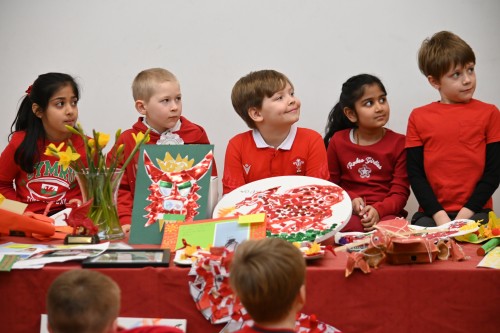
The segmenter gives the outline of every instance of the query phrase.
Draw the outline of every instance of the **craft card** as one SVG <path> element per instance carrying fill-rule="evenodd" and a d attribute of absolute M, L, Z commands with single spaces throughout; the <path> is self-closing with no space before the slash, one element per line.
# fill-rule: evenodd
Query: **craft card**
<path fill-rule="evenodd" d="M 221 219 L 210 219 L 187 223 L 181 223 L 169 224 L 165 226 L 164 239 L 162 243 L 162 247 L 171 249 L 173 251 L 184 246 L 183 240 L 188 244 L 192 246 L 198 246 L 204 248 L 211 246 L 217 247 L 222 246 L 229 248 L 238 244 L 247 239 L 259 239 L 265 237 L 265 223 L 239 223 L 239 217 L 233 217 Z"/>
<path fill-rule="evenodd" d="M 500 269 L 500 247 L 497 247 L 487 253 L 485 257 L 478 263 L 477 267 L 484 267 L 489 268 Z"/>
<path fill-rule="evenodd" d="M 129 242 L 133 244 L 161 244 L 164 225 L 174 222 L 169 217 L 173 215 L 183 215 L 185 221 L 206 219 L 209 210 L 208 203 L 213 156 L 213 145 L 144 145 L 140 151 L 134 200 L 130 238 Z"/>
<path fill-rule="evenodd" d="M 179 329 L 184 332 L 186 332 L 187 323 L 187 319 L 176 319 L 154 318 L 147 318 L 125 317 L 117 317 L 118 327 L 125 329 L 133 329 L 138 327 L 149 326 L 166 326 L 175 327 Z M 40 333 L 49 333 L 47 328 L 48 320 L 47 314 L 41 314 L 41 320 Z"/>

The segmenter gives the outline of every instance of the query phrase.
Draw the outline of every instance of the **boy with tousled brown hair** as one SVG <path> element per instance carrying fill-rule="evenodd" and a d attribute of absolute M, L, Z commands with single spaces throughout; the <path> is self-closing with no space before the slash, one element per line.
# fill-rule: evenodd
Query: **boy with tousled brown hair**
<path fill-rule="evenodd" d="M 306 267 L 305 260 L 300 250 L 287 241 L 277 238 L 266 238 L 259 240 L 248 240 L 239 245 L 235 252 L 230 269 L 230 284 L 254 322 L 253 327 L 245 326 L 239 333 L 279 331 L 283 333 L 295 332 L 296 315 L 305 304 L 305 283 Z"/>
<path fill-rule="evenodd" d="M 294 87 L 289 79 L 283 74 L 274 70 L 260 70 L 248 74 L 237 81 L 233 87 L 231 97 L 233 106 L 236 112 L 245 122 L 251 130 L 236 135 L 228 143 L 224 160 L 223 193 L 224 195 L 245 184 L 270 177 L 296 175 L 314 177 L 328 180 L 329 176 L 326 152 L 321 135 L 315 131 L 307 128 L 297 127 L 295 123 L 299 120 L 301 103 L 295 95 Z"/>
<path fill-rule="evenodd" d="M 121 292 L 119 286 L 109 277 L 96 271 L 81 269 L 74 269 L 63 273 L 56 278 L 48 289 L 47 298 L 48 332 L 53 333 L 113 333 L 117 332 L 128 333 L 182 333 L 180 329 L 164 326 L 146 326 L 125 330 L 118 327 L 117 320 L 120 310 Z"/>

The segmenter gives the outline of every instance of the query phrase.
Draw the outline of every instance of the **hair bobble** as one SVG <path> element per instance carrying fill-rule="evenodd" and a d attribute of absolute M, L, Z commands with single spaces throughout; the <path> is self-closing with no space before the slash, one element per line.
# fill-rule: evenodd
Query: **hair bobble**
<path fill-rule="evenodd" d="M 25 92 L 29 96 L 32 90 L 32 86 L 31 84 Z"/>

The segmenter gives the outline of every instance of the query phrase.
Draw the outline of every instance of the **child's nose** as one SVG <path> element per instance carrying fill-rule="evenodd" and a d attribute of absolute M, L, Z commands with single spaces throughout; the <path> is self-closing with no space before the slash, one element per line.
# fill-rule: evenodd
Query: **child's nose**
<path fill-rule="evenodd" d="M 173 101 L 172 106 L 172 108 L 171 108 L 173 111 L 178 110 L 179 106 L 179 102 L 175 101 Z"/>
<path fill-rule="evenodd" d="M 467 74 L 464 74 L 463 78 L 464 78 L 463 80 L 463 84 L 467 84 L 471 82 L 471 75 L 466 73 Z"/>
<path fill-rule="evenodd" d="M 68 115 L 73 113 L 76 112 L 77 108 L 76 106 L 71 105 L 67 105 L 66 110 L 66 114 L 68 114 Z"/>

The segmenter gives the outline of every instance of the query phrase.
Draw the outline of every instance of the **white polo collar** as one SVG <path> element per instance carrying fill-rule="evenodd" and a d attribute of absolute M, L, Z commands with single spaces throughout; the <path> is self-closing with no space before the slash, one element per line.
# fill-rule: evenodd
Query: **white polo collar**
<path fill-rule="evenodd" d="M 286 150 L 290 150 L 295 139 L 297 131 L 297 126 L 293 124 L 288 135 L 284 141 L 276 148 L 266 143 L 259 131 L 257 129 L 253 129 L 252 131 L 252 135 L 257 148 L 269 148 Z"/>

